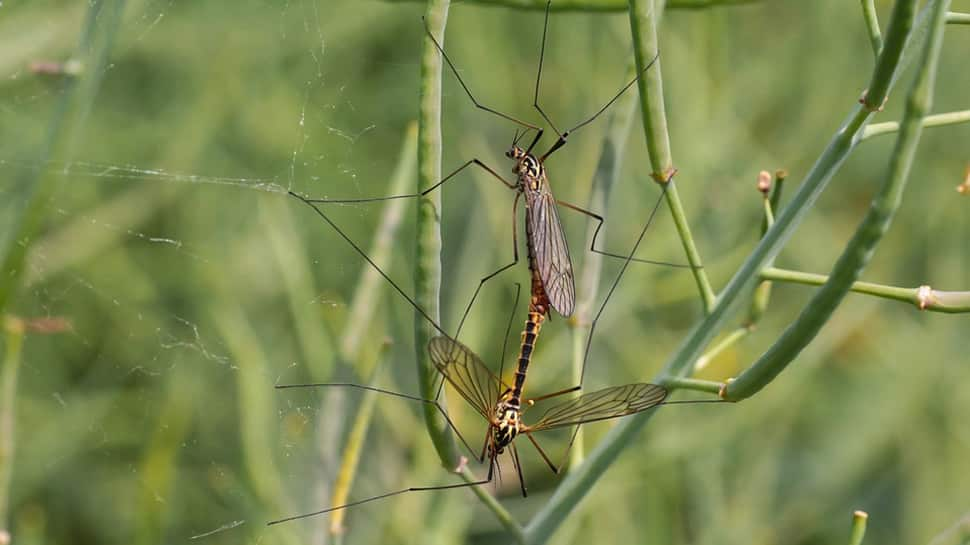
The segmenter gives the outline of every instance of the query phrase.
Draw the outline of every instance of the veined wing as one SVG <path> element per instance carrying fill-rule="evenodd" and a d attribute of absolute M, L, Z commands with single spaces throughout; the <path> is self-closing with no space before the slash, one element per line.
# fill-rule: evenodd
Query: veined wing
<path fill-rule="evenodd" d="M 527 216 L 532 254 L 546 293 L 553 308 L 563 316 L 571 316 L 575 305 L 575 289 L 572 265 L 564 233 L 559 219 L 556 201 L 546 184 L 537 195 L 532 196 L 527 192 L 528 203 Z"/>
<path fill-rule="evenodd" d="M 529 426 L 527 431 L 537 431 L 581 424 L 620 417 L 640 412 L 656 406 L 663 402 L 668 394 L 668 390 L 660 385 L 645 383 L 638 383 L 607 388 L 586 394 L 548 409 L 535 425 Z"/>
<path fill-rule="evenodd" d="M 487 420 L 491 421 L 494 406 L 503 390 L 509 388 L 487 368 L 480 358 L 460 342 L 445 336 L 436 336 L 430 340 L 428 349 L 431 360 L 435 366 L 455 389 Z"/>

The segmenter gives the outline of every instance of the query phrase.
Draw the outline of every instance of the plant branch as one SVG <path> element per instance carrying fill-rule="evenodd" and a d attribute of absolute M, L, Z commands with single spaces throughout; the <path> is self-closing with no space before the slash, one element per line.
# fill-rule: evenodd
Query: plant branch
<path fill-rule="evenodd" d="M 715 294 L 711 286 L 695 243 L 674 180 L 675 170 L 670 147 L 663 93 L 662 70 L 662 59 L 658 58 L 658 44 L 657 27 L 660 11 L 654 7 L 654 0 L 630 0 L 629 11 L 637 71 L 641 75 L 638 79 L 642 119 L 653 177 L 658 183 L 666 185 L 665 197 L 698 288 L 705 312 L 709 313 L 714 304 Z M 645 72 L 646 65 L 654 61 L 653 66 Z"/>
<path fill-rule="evenodd" d="M 970 13 L 948 12 L 946 16 L 946 22 L 949 24 L 955 24 L 970 25 Z"/>
<path fill-rule="evenodd" d="M 964 110 L 926 116 L 923 120 L 923 127 L 935 127 L 970 122 L 970 110 Z M 865 140 L 880 135 L 894 133 L 899 130 L 900 123 L 895 121 L 867 125 L 860 139 Z"/>
<path fill-rule="evenodd" d="M 743 296 L 759 279 L 759 272 L 782 248 L 855 146 L 862 129 L 871 114 L 857 104 L 851 110 L 805 178 L 797 185 L 798 189 L 791 202 L 776 217 L 774 223 L 718 297 L 713 309 L 694 327 L 668 362 L 658 381 L 668 377 L 682 377 L 690 374 L 692 364 L 701 354 L 705 347 L 724 325 L 743 300 Z M 546 504 L 526 527 L 527 542 L 531 544 L 545 543 L 612 463 L 622 450 L 649 421 L 653 413 L 649 411 L 626 418 L 615 426 L 587 457 L 585 463 L 568 474 Z M 894 74 L 900 62 L 900 51 L 894 48 L 884 49 L 879 60 L 888 55 L 892 59 L 891 68 L 874 71 L 874 76 L 888 80 L 881 87 L 888 91 L 894 82 Z M 906 41 L 911 24 L 890 24 L 885 41 Z M 928 17 L 920 17 L 916 31 L 928 23 Z M 918 40 L 914 39 L 907 46 L 907 51 Z M 904 0 L 915 8 L 915 0 Z M 913 17 L 911 12 L 904 10 L 903 15 Z M 880 104 L 884 97 L 878 97 Z"/>
<path fill-rule="evenodd" d="M 924 285 L 916 288 L 906 288 L 872 283 L 868 282 L 856 281 L 851 284 L 850 291 L 888 299 L 911 303 L 919 309 L 945 313 L 963 313 L 970 312 L 970 291 L 940 291 Z M 824 285 L 830 278 L 825 275 L 769 267 L 762 271 L 761 276 L 765 279 L 776 281 L 818 286 Z"/>
<path fill-rule="evenodd" d="M 628 6 L 628 0 L 555 0 L 551 7 L 551 11 L 606 12 L 616 12 L 625 11 Z M 762 0 L 667 0 L 666 9 L 680 9 L 695 10 L 757 3 Z M 463 0 L 462 3 L 498 7 L 504 7 L 522 10 L 544 11 L 546 7 L 547 0 Z M 425 0 L 384 0 L 391 3 L 420 2 Z"/>
<path fill-rule="evenodd" d="M 915 81 L 908 96 L 898 139 L 891 157 L 885 183 L 873 200 L 868 212 L 836 263 L 827 281 L 802 311 L 796 320 L 755 363 L 729 384 L 726 392 L 728 400 L 740 400 L 753 395 L 774 379 L 815 337 L 837 307 L 868 263 L 876 247 L 889 227 L 899 207 L 922 131 L 922 121 L 931 106 L 939 55 L 941 50 L 946 8 L 950 0 L 933 0 L 927 7 L 931 9 L 929 33 Z"/>
<path fill-rule="evenodd" d="M 3 332 L 5 336 L 4 343 L 5 352 L 0 373 L 0 430 L 0 536 L 8 530 L 9 492 L 12 473 L 15 447 L 15 406 L 17 379 L 21 361 L 22 346 L 25 333 L 25 325 L 21 320 L 10 317 L 0 317 Z"/>
<path fill-rule="evenodd" d="M 879 54 L 883 46 L 881 33 L 874 4 L 874 0 L 861 0 L 861 4 L 868 35 L 870 40 L 874 55 L 878 59 Z"/>
<path fill-rule="evenodd" d="M 720 382 L 689 378 L 671 377 L 667 377 L 659 382 L 663 386 L 671 390 L 677 389 L 698 391 L 710 393 L 718 395 L 726 385 Z"/>

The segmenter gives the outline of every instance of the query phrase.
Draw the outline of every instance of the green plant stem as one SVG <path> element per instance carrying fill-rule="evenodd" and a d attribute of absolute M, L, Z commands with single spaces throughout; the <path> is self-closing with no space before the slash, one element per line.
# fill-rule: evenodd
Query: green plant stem
<path fill-rule="evenodd" d="M 72 148 L 99 88 L 109 52 L 122 17 L 125 0 L 94 0 L 90 3 L 74 58 L 85 67 L 79 77 L 65 79 L 61 97 L 56 106 L 49 121 L 44 140 L 35 147 L 37 151 L 31 161 L 37 168 L 23 170 L 5 192 L 5 196 L 18 204 L 10 208 L 14 217 L 10 222 L 11 227 L 0 247 L 0 315 L 4 312 L 19 282 L 29 247 L 41 225 L 55 188 L 55 176 L 45 176 L 43 167 L 58 150 L 62 150 L 65 157 L 70 158 Z"/>
<path fill-rule="evenodd" d="M 21 363 L 21 357 L 25 328 L 23 323 L 16 318 L 1 318 L 5 337 L 5 352 L 0 377 L 0 427 L 0 532 L 8 531 L 9 491 L 13 468 L 15 445 L 15 405 L 18 374 Z"/>
<path fill-rule="evenodd" d="M 661 383 L 661 385 L 671 390 L 677 389 L 698 391 L 710 393 L 717 395 L 721 392 L 725 385 L 724 383 L 720 382 L 689 378 L 671 377 L 666 377 Z"/>
<path fill-rule="evenodd" d="M 870 40 L 874 55 L 878 58 L 882 48 L 882 37 L 874 4 L 874 0 L 861 0 L 861 4 L 868 35 Z"/>
<path fill-rule="evenodd" d="M 933 289 L 928 286 L 923 286 L 915 288 L 906 288 L 859 281 L 855 281 L 850 286 L 850 291 L 888 299 L 911 303 L 921 310 L 949 313 L 963 313 L 970 312 L 970 291 L 942 291 Z M 777 281 L 817 286 L 823 286 L 829 281 L 829 276 L 819 274 L 769 267 L 761 272 L 761 278 Z"/>
<path fill-rule="evenodd" d="M 441 180 L 441 129 L 440 124 L 441 100 L 442 58 L 431 39 L 425 36 L 422 56 L 418 135 L 418 178 L 419 192 L 428 188 Z M 417 237 L 415 283 L 415 302 L 433 319 L 440 322 L 441 240 L 440 225 L 441 191 L 433 191 L 419 199 L 416 233 Z M 435 397 L 434 384 L 437 373 L 427 354 L 427 345 L 436 332 L 420 313 L 415 311 L 415 346 L 419 388 L 422 397 L 429 399 Z M 459 458 L 453 437 L 445 421 L 435 408 L 429 404 L 422 404 L 425 423 L 442 465 L 450 471 L 459 466 Z M 425 16 L 427 27 L 439 44 L 444 44 L 444 33 L 450 0 L 429 0 Z M 479 487 L 473 487 L 476 494 L 513 535 L 521 534 L 521 529 L 506 510 Z"/>
<path fill-rule="evenodd" d="M 869 112 L 881 110 L 895 77 L 906 41 L 914 24 L 917 2 L 907 1 L 897 1 L 893 9 L 887 32 L 887 38 L 884 42 L 866 93 L 862 100 L 864 106 Z"/>
<path fill-rule="evenodd" d="M 554 0 L 550 11 L 610 12 L 626 11 L 628 5 L 626 0 Z M 703 9 L 757 3 L 763 0 L 667 0 L 666 9 Z M 513 8 L 520 10 L 532 10 L 541 11 L 546 9 L 546 0 L 462 0 L 466 4 L 476 4 L 488 6 Z M 391 3 L 420 2 L 425 0 L 384 0 Z"/>
<path fill-rule="evenodd" d="M 666 186 L 665 197 L 695 279 L 702 301 L 704 310 L 709 313 L 714 304 L 715 294 L 711 286 L 695 243 L 674 180 L 675 169 L 670 148 L 663 94 L 662 69 L 662 59 L 658 58 L 653 66 L 644 73 L 644 69 L 658 54 L 657 26 L 660 13 L 654 6 L 654 0 L 630 0 L 629 11 L 637 71 L 641 76 L 638 81 L 642 119 L 650 159 L 653 178 Z"/>
<path fill-rule="evenodd" d="M 923 120 L 923 127 L 935 127 L 970 122 L 970 110 L 964 110 L 926 116 Z M 895 121 L 886 122 L 868 125 L 863 132 L 861 139 L 864 140 L 880 135 L 894 133 L 899 131 L 900 123 Z"/>
<path fill-rule="evenodd" d="M 859 105 L 855 105 L 849 113 L 805 178 L 797 185 L 798 189 L 791 201 L 775 218 L 775 222 L 719 295 L 712 310 L 690 332 L 666 365 L 657 382 L 662 381 L 665 377 L 689 376 L 692 365 L 741 303 L 744 295 L 759 279 L 758 273 L 781 249 L 855 146 L 862 128 L 871 114 Z M 584 464 L 569 473 L 543 508 L 539 511 L 526 528 L 527 543 L 534 544 L 545 543 L 626 446 L 649 421 L 653 413 L 647 412 L 622 419 L 588 455 Z M 895 71 L 900 61 L 899 50 L 884 48 L 879 60 L 891 54 L 894 63 L 891 70 L 882 69 L 873 72 L 888 81 L 886 85 L 879 85 L 888 91 L 892 86 Z M 886 42 L 906 40 L 911 24 L 890 24 L 885 37 Z M 918 26 L 928 25 L 929 17 L 919 19 Z M 902 15 L 912 17 L 912 13 L 904 10 Z M 905 0 L 914 6 L 916 0 Z M 880 103 L 885 98 L 877 97 Z"/>
<path fill-rule="evenodd" d="M 633 93 L 625 93 L 613 107 L 604 136 L 587 206 L 588 210 L 605 210 L 611 191 L 618 178 L 636 107 L 636 99 Z M 579 278 L 578 299 L 575 311 L 569 322 L 571 326 L 573 346 L 572 368 L 573 384 L 581 384 L 590 329 L 597 298 L 602 269 L 603 255 L 595 252 L 586 252 Z M 583 431 L 581 427 L 575 435 L 570 452 L 570 465 L 574 467 L 580 464 L 584 456 Z M 591 218 L 587 227 L 585 248 L 590 248 L 600 223 Z M 628 72 L 628 77 L 632 78 L 635 70 L 632 66 Z M 599 231 L 600 236 L 605 237 L 605 224 Z"/>
<path fill-rule="evenodd" d="M 935 0 L 927 5 L 931 11 L 929 33 L 915 81 L 909 93 L 895 148 L 891 156 L 885 183 L 873 200 L 869 210 L 835 265 L 828 279 L 802 311 L 796 320 L 755 363 L 729 384 L 726 392 L 728 400 L 739 400 L 751 396 L 770 382 L 811 342 L 845 296 L 868 263 L 876 247 L 889 227 L 899 206 L 921 135 L 924 117 L 931 106 L 939 55 L 941 50 L 946 8 L 950 0 Z"/>
<path fill-rule="evenodd" d="M 970 13 L 948 12 L 946 16 L 946 22 L 949 24 L 955 24 L 970 25 Z"/>
<path fill-rule="evenodd" d="M 861 545 L 863 541 L 865 534 L 868 516 L 867 512 L 859 511 L 854 511 L 853 518 L 852 527 L 849 541 L 849 545 Z"/>
<path fill-rule="evenodd" d="M 442 144 L 440 120 L 441 108 L 442 58 L 431 39 L 424 36 L 422 53 L 418 135 L 418 190 L 423 192 L 441 179 L 441 150 Z M 415 302 L 434 320 L 440 323 L 441 243 L 440 221 L 441 191 L 433 191 L 419 199 L 417 214 L 416 239 Z M 435 396 L 434 385 L 437 372 L 430 361 L 426 348 L 436 331 L 417 310 L 415 316 L 415 346 L 419 391 L 424 399 Z M 425 424 L 443 466 L 451 470 L 458 465 L 458 456 L 453 439 L 445 421 L 433 406 L 424 403 L 423 409 Z M 444 44 L 444 33 L 450 0 L 429 0 L 425 16 L 426 26 L 440 44 Z"/>

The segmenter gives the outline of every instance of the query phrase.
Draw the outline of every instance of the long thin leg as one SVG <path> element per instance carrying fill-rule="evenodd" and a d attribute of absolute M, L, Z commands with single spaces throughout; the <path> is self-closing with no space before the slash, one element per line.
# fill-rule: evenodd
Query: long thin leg
<path fill-rule="evenodd" d="M 605 218 L 595 213 L 568 202 L 556 199 L 557 204 L 583 214 L 597 221 L 597 226 L 593 235 L 590 247 L 590 251 L 606 256 L 625 260 L 629 256 L 604 251 L 600 250 L 595 247 L 597 238 L 604 223 Z M 678 268 L 683 268 L 690 269 L 691 265 L 688 264 L 674 263 L 656 260 L 634 258 L 630 261 L 641 263 L 653 264 Z"/>
<path fill-rule="evenodd" d="M 578 391 L 581 389 L 581 384 L 573 387 L 557 391 L 533 398 L 531 398 L 526 401 L 527 405 L 531 406 L 536 402 Z"/>
<path fill-rule="evenodd" d="M 510 450 L 513 463 L 517 473 L 520 484 L 520 486 L 523 497 L 527 497 L 528 496 L 523 474 L 522 468 L 517 451 L 514 443 L 509 445 Z"/>
<path fill-rule="evenodd" d="M 437 40 L 433 35 L 427 25 L 426 20 L 422 17 L 425 27 L 426 33 L 441 54 L 463 89 L 476 108 L 486 111 L 529 129 L 540 130 L 537 126 L 520 120 L 514 117 L 484 105 L 479 102 L 474 96 L 464 81 L 453 63 Z"/>
<path fill-rule="evenodd" d="M 540 55 L 538 65 L 534 95 L 534 106 L 535 108 L 558 136 L 562 139 L 562 135 L 555 125 L 539 104 L 539 93 L 544 57 L 544 53 L 546 41 L 549 18 L 549 14 L 552 0 L 548 0 L 546 5 L 543 28 L 540 50 Z"/>
<path fill-rule="evenodd" d="M 475 456 L 473 450 L 452 421 L 447 413 L 436 399 L 427 399 L 420 397 L 369 386 L 351 383 L 304 383 L 302 384 L 296 384 L 278 385 L 274 387 L 278 389 L 312 388 L 317 387 L 346 387 L 375 392 L 404 399 L 430 404 L 434 406 L 444 418 L 451 429 L 460 439 L 471 456 Z"/>
<path fill-rule="evenodd" d="M 492 467 L 490 466 L 487 477 L 478 481 L 437 486 L 416 487 L 412 487 L 383 494 L 369 498 L 313 512 L 279 519 L 268 522 L 267 525 L 270 526 L 282 523 L 311 517 L 347 508 L 394 496 L 409 492 L 442 490 L 484 485 L 492 481 L 493 475 Z"/>
<path fill-rule="evenodd" d="M 439 332 L 444 335 L 448 335 L 439 324 L 422 308 L 392 279 L 342 230 L 315 204 L 304 197 L 294 192 L 288 191 L 289 195 L 303 202 L 309 206 L 322 218 L 369 264 L 419 313 Z"/>
<path fill-rule="evenodd" d="M 552 462 L 548 456 L 538 443 L 531 433 L 526 433 L 526 435 L 530 441 L 550 468 L 555 474 L 559 474 L 561 467 L 558 467 L 554 464 Z"/>
<path fill-rule="evenodd" d="M 637 82 L 640 78 L 648 69 L 652 67 L 659 57 L 659 51 L 658 53 L 635 78 L 628 83 L 602 107 L 590 117 L 571 128 L 560 134 L 558 139 L 553 145 L 540 159 L 542 163 L 557 150 L 565 144 L 567 139 L 570 134 L 585 126 L 595 120 L 622 96 L 633 84 Z"/>
<path fill-rule="evenodd" d="M 422 197 L 440 187 L 466 168 L 474 164 L 480 167 L 511 189 L 517 189 L 517 184 L 506 180 L 492 168 L 476 158 L 468 161 L 435 184 L 422 192 L 417 193 L 376 197 L 344 199 L 308 198 L 302 198 L 305 202 L 317 204 L 321 203 L 340 204 L 365 203 L 401 199 Z"/>
<path fill-rule="evenodd" d="M 506 270 L 516 265 L 519 261 L 516 220 L 517 214 L 517 208 L 522 192 L 517 192 L 513 203 L 512 216 L 512 232 L 513 254 L 513 261 L 501 267 L 495 271 L 482 278 L 464 312 L 455 336 L 457 338 L 466 319 L 480 291 L 485 283 Z"/>

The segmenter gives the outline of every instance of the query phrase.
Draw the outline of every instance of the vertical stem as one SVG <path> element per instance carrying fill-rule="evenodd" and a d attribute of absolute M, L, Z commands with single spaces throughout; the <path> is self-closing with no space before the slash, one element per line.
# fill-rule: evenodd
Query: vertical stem
<path fill-rule="evenodd" d="M 418 189 L 423 192 L 441 179 L 441 134 L 440 121 L 441 107 L 442 58 L 431 39 L 426 36 L 422 53 L 418 141 Z M 440 224 L 441 191 L 433 191 L 419 199 L 418 209 L 415 284 L 415 302 L 436 321 L 440 322 L 441 239 Z M 431 363 L 427 353 L 427 346 L 435 331 L 417 311 L 415 317 L 415 348 L 421 397 L 430 398 L 434 396 L 433 385 L 437 372 Z M 450 470 L 456 467 L 458 458 L 453 439 L 445 423 L 434 407 L 426 404 L 423 409 L 426 426 L 443 465 Z M 425 21 L 430 32 L 440 44 L 444 44 L 444 33 L 450 0 L 428 0 Z"/>
<path fill-rule="evenodd" d="M 5 352 L 2 369 L 0 369 L 0 536 L 8 531 L 9 490 L 12 473 L 15 443 L 15 407 L 16 389 L 18 373 L 21 362 L 21 353 L 24 334 L 24 324 L 15 318 L 7 318 L 3 326 L 5 333 Z"/>
<path fill-rule="evenodd" d="M 850 536 L 849 545 L 861 545 L 863 541 L 866 530 L 868 514 L 866 512 L 857 510 L 853 514 L 853 522 Z"/>
<path fill-rule="evenodd" d="M 662 59 L 658 58 L 650 70 L 644 72 L 645 66 L 658 55 L 657 22 L 661 10 L 656 8 L 653 0 L 630 0 L 629 9 L 636 64 L 640 76 L 638 83 L 643 123 L 652 170 L 652 177 L 659 183 L 667 185 L 665 196 L 698 288 L 705 312 L 709 313 L 714 306 L 715 294 L 706 275 L 701 258 L 693 239 L 686 216 L 674 180 L 675 169 L 673 164 L 666 121 L 661 69 Z"/>
<path fill-rule="evenodd" d="M 882 39 L 874 4 L 874 0 L 861 0 L 861 4 L 868 35 L 870 40 L 874 55 L 878 58 L 882 48 Z"/>

